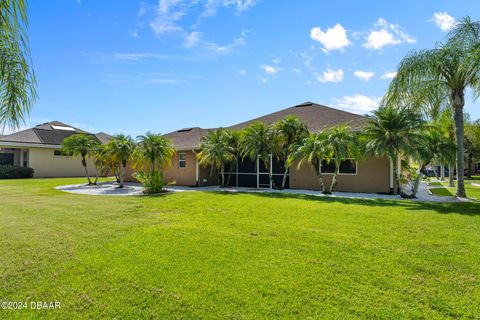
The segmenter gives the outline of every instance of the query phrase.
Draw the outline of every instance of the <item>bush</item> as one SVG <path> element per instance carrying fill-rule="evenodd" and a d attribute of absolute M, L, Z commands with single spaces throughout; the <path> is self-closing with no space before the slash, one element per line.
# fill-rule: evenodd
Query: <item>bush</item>
<path fill-rule="evenodd" d="M 162 192 L 165 185 L 162 173 L 156 171 L 152 173 L 140 171 L 133 174 L 134 178 L 138 180 L 142 184 L 143 188 L 143 194 L 153 194 Z"/>
<path fill-rule="evenodd" d="M 7 179 L 28 178 L 32 178 L 33 176 L 34 171 L 32 168 L 28 167 L 15 166 L 7 165 L 0 165 L 0 179 Z"/>

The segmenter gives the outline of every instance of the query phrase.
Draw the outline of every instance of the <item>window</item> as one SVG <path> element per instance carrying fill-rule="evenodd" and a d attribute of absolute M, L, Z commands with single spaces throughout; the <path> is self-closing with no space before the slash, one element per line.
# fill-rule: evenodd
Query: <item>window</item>
<path fill-rule="evenodd" d="M 179 167 L 182 168 L 186 167 L 186 157 L 185 153 L 179 153 Z"/>
<path fill-rule="evenodd" d="M 70 153 L 66 153 L 61 150 L 54 150 L 54 156 L 72 156 L 72 154 Z"/>
<path fill-rule="evenodd" d="M 23 154 L 23 167 L 28 167 L 28 151 L 24 151 Z"/>
<path fill-rule="evenodd" d="M 341 161 L 341 162 L 339 170 L 339 174 L 357 174 L 357 165 L 355 160 L 353 159 L 348 159 Z M 329 163 L 325 160 L 322 161 L 321 170 L 320 168 L 321 173 L 328 174 L 332 174 L 335 172 L 335 168 L 334 159 L 331 159 Z"/>

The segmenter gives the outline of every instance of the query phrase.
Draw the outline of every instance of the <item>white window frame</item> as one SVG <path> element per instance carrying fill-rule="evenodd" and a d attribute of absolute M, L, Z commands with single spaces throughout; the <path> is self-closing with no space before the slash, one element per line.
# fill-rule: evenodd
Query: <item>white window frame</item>
<path fill-rule="evenodd" d="M 186 157 L 186 153 L 184 152 L 179 152 L 178 155 L 178 167 L 181 168 L 186 168 L 186 162 L 187 164 Z M 184 164 L 184 166 L 181 166 L 182 161 Z M 183 154 L 184 159 L 181 159 L 182 157 Z"/>
<path fill-rule="evenodd" d="M 338 175 L 349 175 L 351 176 L 358 175 L 358 162 L 353 158 L 345 158 L 345 160 L 353 160 L 355 164 L 355 173 L 343 173 L 339 172 Z M 334 175 L 334 173 L 326 172 L 328 173 L 322 173 L 321 169 L 322 167 L 321 163 L 319 167 L 320 174 L 325 175 Z M 334 161 L 334 158 L 332 158 L 331 161 Z M 323 159 L 322 162 L 327 160 L 325 159 Z"/>

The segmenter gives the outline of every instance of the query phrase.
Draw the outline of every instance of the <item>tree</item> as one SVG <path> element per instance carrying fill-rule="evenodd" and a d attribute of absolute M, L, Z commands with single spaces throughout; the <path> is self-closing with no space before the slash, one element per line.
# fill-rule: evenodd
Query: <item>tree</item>
<path fill-rule="evenodd" d="M 302 122 L 295 116 L 287 116 L 287 117 L 278 121 L 275 125 L 276 134 L 278 135 L 280 154 L 284 164 L 284 171 L 282 180 L 281 189 L 285 188 L 289 167 L 288 162 L 289 154 L 293 151 L 292 148 L 297 144 L 307 137 L 309 133 L 306 125 Z"/>
<path fill-rule="evenodd" d="M 205 166 L 209 166 L 213 169 L 216 169 L 220 171 L 221 179 L 221 187 L 225 186 L 225 168 L 226 164 L 235 160 L 235 152 L 234 147 L 230 144 L 231 140 L 231 131 L 221 128 L 209 132 L 206 136 L 202 138 L 201 151 L 197 155 L 197 159 L 199 160 L 199 164 Z"/>
<path fill-rule="evenodd" d="M 264 123 L 258 122 L 253 123 L 242 131 L 240 143 L 241 147 L 241 154 L 243 159 L 247 157 L 251 160 L 255 162 L 257 167 L 257 159 L 263 162 L 268 171 L 269 179 L 271 185 L 274 186 L 272 170 L 270 163 L 276 154 L 276 146 L 278 146 L 278 135 L 276 135 L 274 126 L 266 126 Z"/>
<path fill-rule="evenodd" d="M 337 176 L 339 173 L 341 162 L 347 159 L 355 159 L 356 162 L 361 155 L 357 137 L 357 133 L 353 132 L 347 125 L 340 125 L 324 130 L 326 158 L 327 162 L 333 161 L 335 168 L 328 193 L 332 193 L 334 191 L 337 181 Z"/>
<path fill-rule="evenodd" d="M 392 81 L 384 100 L 388 105 L 391 100 L 396 101 L 411 94 L 426 97 L 435 91 L 435 96 L 442 96 L 444 101 L 448 99 L 454 111 L 456 155 L 458 178 L 456 197 L 466 197 L 463 172 L 464 168 L 464 119 L 463 110 L 465 102 L 465 89 L 472 88 L 475 97 L 480 96 L 480 23 L 471 21 L 468 16 L 455 25 L 449 33 L 446 42 L 438 45 L 435 49 L 410 52 L 401 62 L 395 77 Z"/>
<path fill-rule="evenodd" d="M 36 84 L 35 75 L 31 63 L 30 53 L 26 31 L 28 26 L 27 15 L 28 8 L 26 1 L 20 0 L 17 1 L 11 0 L 0 2 L 0 126 L 4 127 L 7 126 L 13 129 L 17 128 L 29 112 L 36 98 Z"/>
<path fill-rule="evenodd" d="M 141 135 L 137 137 L 138 143 L 133 154 L 134 163 L 134 167 L 141 170 L 135 174 L 143 184 L 145 193 L 157 193 L 161 191 L 164 185 L 162 169 L 163 170 L 165 166 L 171 166 L 172 161 L 171 160 L 175 153 L 175 149 L 171 141 L 167 138 L 160 135 L 147 132 L 145 135 Z"/>
<path fill-rule="evenodd" d="M 89 184 L 90 185 L 97 183 L 92 183 L 89 174 L 87 164 L 87 158 L 95 153 L 96 148 L 100 143 L 96 138 L 90 135 L 81 133 L 82 134 L 75 134 L 64 139 L 62 146 L 62 152 L 76 156 L 80 156 L 82 165 L 84 167 L 86 176 Z"/>
<path fill-rule="evenodd" d="M 108 143 L 106 146 L 106 152 L 108 156 L 114 162 L 118 163 L 119 169 L 119 177 L 120 179 L 119 184 L 119 188 L 123 188 L 126 168 L 128 161 L 130 161 L 135 148 L 135 143 L 133 139 L 129 136 L 121 134 L 114 136 Z"/>
<path fill-rule="evenodd" d="M 471 179 L 472 173 L 471 167 L 475 164 L 472 162 L 480 157 L 480 119 L 472 122 L 467 122 L 465 129 L 465 153 L 467 161 L 468 167 L 468 177 Z"/>
<path fill-rule="evenodd" d="M 288 164 L 291 165 L 296 161 L 298 161 L 297 168 L 300 168 L 303 163 L 306 162 L 311 165 L 314 171 L 317 176 L 319 181 L 320 190 L 321 194 L 326 192 L 325 186 L 321 172 L 320 168 L 324 159 L 327 157 L 327 152 L 325 143 L 326 139 L 326 136 L 324 132 L 317 133 L 311 134 L 307 137 L 300 143 L 292 148 L 293 152 L 289 155 Z"/>
<path fill-rule="evenodd" d="M 421 137 L 420 131 L 423 125 L 420 115 L 411 109 L 403 107 L 394 107 L 390 105 L 388 106 L 382 106 L 378 109 L 374 111 L 372 115 L 367 115 L 368 123 L 364 130 L 365 137 L 367 141 L 366 146 L 367 152 L 372 152 L 377 156 L 384 156 L 388 157 L 393 165 L 394 185 L 393 193 L 398 194 L 400 187 L 400 182 L 398 178 L 398 172 L 401 172 L 401 168 L 398 168 L 397 161 L 398 157 L 402 154 L 413 154 L 416 146 L 420 145 Z"/>

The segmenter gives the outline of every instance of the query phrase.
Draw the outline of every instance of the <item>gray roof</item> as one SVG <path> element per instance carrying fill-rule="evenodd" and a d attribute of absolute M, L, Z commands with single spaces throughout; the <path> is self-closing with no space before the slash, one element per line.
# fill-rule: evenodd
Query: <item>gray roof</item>
<path fill-rule="evenodd" d="M 90 133 L 61 122 L 59 121 L 51 121 L 38 125 L 34 127 L 1 137 L 0 138 L 0 142 L 21 143 L 32 144 L 61 145 L 64 139 L 74 134 L 81 133 L 90 134 Z M 62 130 L 54 127 L 54 126 L 65 127 L 69 127 L 74 130 Z M 102 139 L 106 139 L 106 134 L 100 132 L 101 136 L 98 139 L 103 143 Z"/>
<path fill-rule="evenodd" d="M 318 132 L 330 127 L 341 124 L 347 124 L 354 130 L 360 130 L 366 125 L 366 117 L 311 102 L 306 102 L 279 111 L 237 124 L 227 127 L 228 129 L 239 130 L 244 128 L 255 122 L 262 122 L 268 125 L 284 118 L 289 115 L 297 116 L 300 120 L 306 124 L 310 132 Z M 202 137 L 208 134 L 209 131 L 215 129 L 204 129 L 197 127 L 191 128 L 183 129 L 166 134 L 172 141 L 177 150 L 199 149 Z"/>
<path fill-rule="evenodd" d="M 96 138 L 103 144 L 105 144 L 109 142 L 113 137 L 110 135 L 103 132 L 98 132 L 100 133 L 95 134 Z"/>

